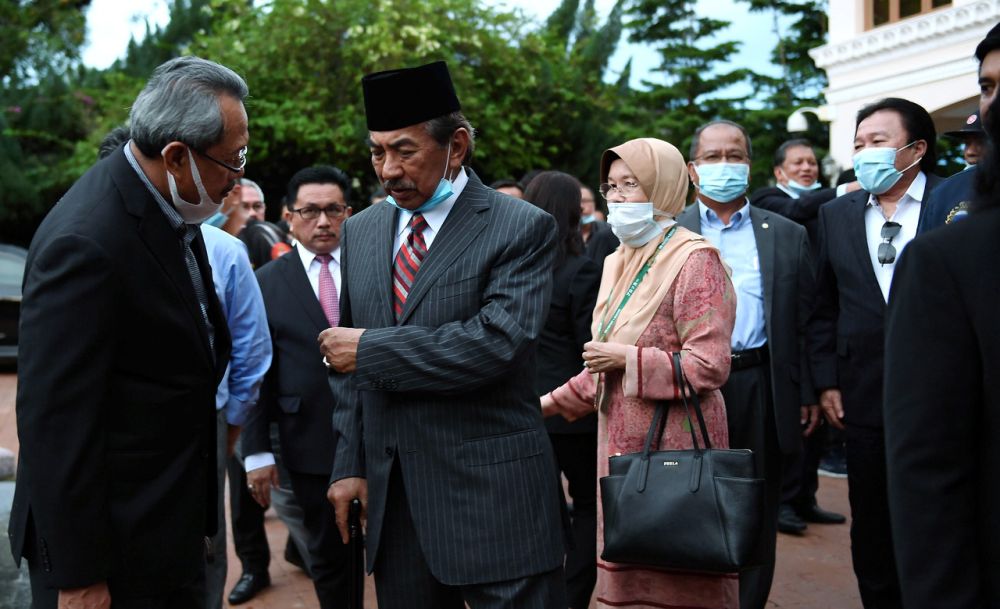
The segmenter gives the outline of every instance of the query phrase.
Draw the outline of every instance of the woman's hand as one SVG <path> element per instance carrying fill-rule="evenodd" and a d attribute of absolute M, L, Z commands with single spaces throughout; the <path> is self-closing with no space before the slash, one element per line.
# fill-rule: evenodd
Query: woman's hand
<path fill-rule="evenodd" d="M 624 369 L 626 364 L 626 355 L 628 346 L 622 344 L 591 341 L 584 345 L 583 358 L 588 371 L 594 373 L 600 373 Z"/>

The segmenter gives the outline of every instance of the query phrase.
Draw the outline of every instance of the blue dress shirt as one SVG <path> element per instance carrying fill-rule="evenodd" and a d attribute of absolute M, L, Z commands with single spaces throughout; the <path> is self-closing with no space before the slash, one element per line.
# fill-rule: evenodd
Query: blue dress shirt
<path fill-rule="evenodd" d="M 724 224 L 716 213 L 699 201 L 700 218 L 702 235 L 720 250 L 723 260 L 732 270 L 732 280 L 737 296 L 736 317 L 730 346 L 734 352 L 764 346 L 767 341 L 763 295 L 763 285 L 756 242 L 750 215 L 749 202 L 731 216 L 729 224 Z"/>
<path fill-rule="evenodd" d="M 232 355 L 224 377 L 218 387 L 216 401 L 217 411 L 225 407 L 228 424 L 240 426 L 246 421 L 249 411 L 257 402 L 261 382 L 271 363 L 272 348 L 262 295 L 251 266 L 245 245 L 238 239 L 217 228 L 203 224 L 201 228 L 212 270 L 214 286 L 226 318 L 232 341 Z"/>

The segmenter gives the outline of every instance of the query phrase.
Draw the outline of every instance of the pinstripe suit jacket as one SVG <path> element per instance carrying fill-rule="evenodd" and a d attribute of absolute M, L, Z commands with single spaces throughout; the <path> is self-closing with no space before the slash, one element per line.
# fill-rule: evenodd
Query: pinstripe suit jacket
<path fill-rule="evenodd" d="M 549 307 L 556 226 L 551 217 L 529 204 L 489 189 L 470 171 L 470 179 L 441 228 L 419 270 L 398 323 L 392 310 L 391 273 L 397 210 L 382 202 L 350 218 L 343 227 L 341 325 L 366 329 L 359 343 L 356 371 L 350 376 L 331 374 L 331 385 L 337 397 L 333 422 L 339 435 L 332 480 L 353 476 L 368 478 L 368 569 L 372 570 L 379 543 L 392 461 L 398 458 L 420 547 L 434 576 L 445 585 L 464 585 L 513 579 L 548 571 L 562 564 L 563 551 L 558 483 L 535 389 L 535 347 Z"/>

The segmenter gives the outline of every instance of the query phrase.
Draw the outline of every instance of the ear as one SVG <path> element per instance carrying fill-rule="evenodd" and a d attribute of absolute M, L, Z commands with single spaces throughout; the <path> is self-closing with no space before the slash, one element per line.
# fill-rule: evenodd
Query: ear
<path fill-rule="evenodd" d="M 177 177 L 183 175 L 183 171 L 186 167 L 189 161 L 188 150 L 186 146 L 180 142 L 174 141 L 166 145 L 162 152 L 162 157 L 164 161 L 165 170 Z"/>
<path fill-rule="evenodd" d="M 781 167 L 773 167 L 773 174 L 777 184 L 786 184 L 787 178 L 783 174 Z"/>
<path fill-rule="evenodd" d="M 927 152 L 928 146 L 926 140 L 918 140 L 913 144 L 913 148 L 915 156 L 923 159 Z"/>
<path fill-rule="evenodd" d="M 282 207 L 282 217 L 290 226 L 292 219 L 292 212 L 290 212 L 288 206 L 286 205 Z"/>
<path fill-rule="evenodd" d="M 688 174 L 691 182 L 693 184 L 697 187 L 699 186 L 699 179 L 696 168 L 695 164 L 692 162 L 688 162 L 687 167 Z"/>
<path fill-rule="evenodd" d="M 449 167 L 456 166 L 460 166 L 465 158 L 471 142 L 471 137 L 468 131 L 464 127 L 456 130 L 452 137 L 451 155 L 449 161 Z"/>
<path fill-rule="evenodd" d="M 347 206 L 345 212 L 344 219 L 349 218 L 353 212 L 353 208 L 349 206 Z"/>

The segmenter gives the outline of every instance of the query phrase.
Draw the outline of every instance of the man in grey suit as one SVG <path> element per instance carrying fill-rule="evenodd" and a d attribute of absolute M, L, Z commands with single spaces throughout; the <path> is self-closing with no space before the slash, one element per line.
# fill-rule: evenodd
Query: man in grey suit
<path fill-rule="evenodd" d="M 337 397 L 333 423 L 339 435 L 329 495 L 345 540 L 348 503 L 359 497 L 367 511 L 367 568 L 374 571 L 379 608 L 491 608 L 546 609 L 566 607 L 562 570 L 564 550 L 557 478 L 535 390 L 535 347 L 547 314 L 556 228 L 552 218 L 532 205 L 489 189 L 466 167 L 474 148 L 474 131 L 462 112 L 444 62 L 368 75 L 362 80 L 373 168 L 389 197 L 351 218 L 343 226 L 341 325 L 320 334 L 321 351 L 332 370 L 331 385 Z"/>
<path fill-rule="evenodd" d="M 814 290 L 814 280 L 805 228 L 774 213 L 750 206 L 746 194 L 752 149 L 749 136 L 740 125 L 723 119 L 702 126 L 694 134 L 688 165 L 689 176 L 697 189 L 697 201 L 678 217 L 678 224 L 703 235 L 721 250 L 724 261 L 731 267 L 733 284 L 737 292 L 737 314 L 732 339 L 732 363 L 730 377 L 722 389 L 727 411 L 730 447 L 754 450 L 757 474 L 766 480 L 766 520 L 757 545 L 762 565 L 740 573 L 740 609 L 764 609 L 774 573 L 777 517 L 780 500 L 782 459 L 801 450 L 801 433 L 811 433 L 819 423 L 819 412 L 804 347 L 805 333 Z"/>

